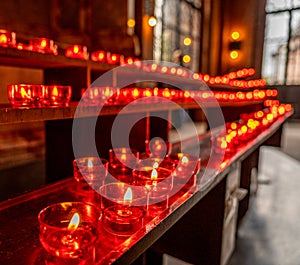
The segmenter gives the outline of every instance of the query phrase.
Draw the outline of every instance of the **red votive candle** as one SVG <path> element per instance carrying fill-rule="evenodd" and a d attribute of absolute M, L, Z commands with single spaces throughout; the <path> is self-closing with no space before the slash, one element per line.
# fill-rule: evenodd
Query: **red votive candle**
<path fill-rule="evenodd" d="M 90 87 L 87 89 L 82 89 L 82 99 L 87 105 L 94 106 L 101 104 L 109 104 L 107 105 L 113 104 L 116 100 L 116 99 L 118 92 L 118 88 L 108 87 Z"/>
<path fill-rule="evenodd" d="M 40 224 L 40 241 L 44 248 L 52 255 L 63 258 L 83 258 L 91 252 L 98 237 L 98 233 L 100 213 L 97 208 L 89 204 L 78 202 L 63 202 L 48 206 L 41 211 L 38 216 L 39 226 Z"/>
<path fill-rule="evenodd" d="M 141 185 L 146 187 L 148 188 L 153 185 L 157 185 L 161 182 L 163 182 L 167 184 L 170 188 L 171 189 L 173 185 L 173 175 L 171 170 L 157 166 L 159 165 L 158 163 L 151 166 L 147 166 L 139 167 L 139 168 L 132 171 L 134 183 L 137 185 Z"/>
<path fill-rule="evenodd" d="M 84 185 L 88 184 L 93 188 L 98 190 L 100 186 L 102 186 L 107 175 L 108 162 L 106 159 L 95 157 L 81 157 L 83 158 L 78 158 L 73 161 L 73 171 L 75 180 L 79 183 Z"/>
<path fill-rule="evenodd" d="M 107 57 L 110 57 L 110 53 L 103 50 L 98 50 L 100 51 L 95 51 L 91 53 L 91 60 L 97 62 L 106 63 L 107 61 Z"/>
<path fill-rule="evenodd" d="M 139 157 L 139 152 L 133 149 L 127 148 L 117 148 L 113 149 L 109 149 L 109 172 L 117 179 L 121 181 L 123 181 L 129 184 L 132 183 L 132 171 L 135 167 L 136 168 Z"/>
<path fill-rule="evenodd" d="M 38 107 L 43 106 L 44 102 L 45 89 L 43 85 L 39 85 L 19 84 L 15 84 L 13 85 L 8 85 L 8 97 L 14 107 Z"/>
<path fill-rule="evenodd" d="M 196 176 L 198 173 L 200 169 L 200 158 L 191 155 L 180 153 L 176 153 L 178 154 L 172 154 L 168 156 L 172 159 L 171 160 L 176 164 L 176 167 L 174 171 L 174 185 L 182 185 L 184 189 L 185 188 L 190 188 L 190 187 L 195 185 L 196 183 Z"/>
<path fill-rule="evenodd" d="M 143 219 L 145 215 L 147 206 L 147 191 L 142 187 L 134 186 L 130 186 L 124 183 L 119 182 L 117 183 L 112 183 L 104 185 L 100 187 L 99 192 L 102 198 L 103 216 L 103 220 L 104 228 L 110 233 L 122 236 L 128 236 L 134 233 L 140 229 L 142 225 Z"/>
<path fill-rule="evenodd" d="M 0 29 L 0 46 L 5 47 L 15 47 L 16 45 L 16 34 L 14 32 L 4 29 Z"/>
<path fill-rule="evenodd" d="M 114 53 L 113 53 L 107 56 L 107 63 L 110 64 L 123 64 L 124 60 L 124 56 L 120 54 Z"/>
<path fill-rule="evenodd" d="M 75 44 L 77 45 L 72 45 L 66 48 L 65 52 L 65 56 L 69 58 L 73 58 L 78 59 L 87 60 L 89 59 L 89 55 L 87 51 L 87 47 L 85 46 L 79 45 Z"/>
<path fill-rule="evenodd" d="M 44 104 L 47 106 L 67 106 L 70 101 L 72 93 L 72 89 L 71 86 L 64 86 L 58 85 L 55 85 L 51 86 L 45 86 L 45 95 Z"/>
<path fill-rule="evenodd" d="M 30 49 L 33 51 L 41 53 L 50 53 L 56 55 L 58 54 L 57 47 L 58 46 L 54 44 L 54 41 L 46 38 L 35 38 L 31 40 L 30 41 Z"/>

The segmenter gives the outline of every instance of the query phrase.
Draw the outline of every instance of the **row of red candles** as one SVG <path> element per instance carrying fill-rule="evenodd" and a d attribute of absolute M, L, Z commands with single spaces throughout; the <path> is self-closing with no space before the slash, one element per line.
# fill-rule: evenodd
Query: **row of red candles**
<path fill-rule="evenodd" d="M 236 92 L 232 91 L 211 91 L 207 90 L 203 91 L 191 90 L 182 90 L 166 88 L 162 89 L 154 88 L 122 88 L 122 89 L 110 87 L 92 87 L 88 89 L 82 89 L 82 100 L 88 105 L 93 105 L 104 104 L 108 105 L 123 104 L 129 103 L 138 99 L 147 99 L 136 102 L 145 103 L 152 103 L 163 99 L 167 99 L 176 102 L 212 102 L 216 100 L 220 102 L 235 102 L 259 100 L 264 100 L 270 98 L 275 98 L 278 94 L 277 90 L 273 89 L 247 91 L 249 92 L 241 91 Z"/>
<path fill-rule="evenodd" d="M 155 73 L 168 74 L 173 76 L 177 76 L 185 78 L 191 78 L 195 80 L 203 82 L 209 85 L 228 85 L 241 88 L 261 88 L 266 86 L 266 81 L 263 79 L 241 80 L 237 78 L 243 78 L 248 77 L 254 75 L 255 71 L 253 68 L 245 68 L 220 76 L 214 76 L 207 74 L 199 73 L 195 73 L 191 74 L 191 72 L 182 67 L 178 67 L 172 66 L 171 67 L 157 63 L 150 63 L 146 62 L 146 63 L 136 60 L 131 60 L 133 61 L 127 62 L 127 66 L 142 70 L 145 72 L 151 72 Z"/>
<path fill-rule="evenodd" d="M 175 154 L 169 155 L 163 159 L 157 158 L 148 159 L 149 153 L 144 154 L 148 160 L 140 160 L 139 152 L 126 148 L 117 148 L 109 151 L 109 162 L 104 159 L 92 157 L 79 158 L 73 161 L 74 176 L 78 184 L 76 191 L 79 197 L 84 196 L 85 203 L 75 202 L 68 202 L 51 205 L 42 210 L 38 217 L 40 224 L 40 241 L 47 251 L 52 255 L 65 258 L 77 258 L 94 244 L 99 234 L 99 224 L 109 233 L 118 236 L 130 236 L 141 228 L 144 222 L 149 221 L 163 211 L 168 209 L 170 193 L 175 185 L 182 187 L 192 179 L 194 180 L 200 168 L 200 159 L 189 155 L 181 154 Z M 114 176 L 116 180 L 107 179 L 108 172 Z M 156 145 L 156 151 L 160 152 L 160 141 Z M 99 194 L 100 202 L 94 198 Z M 155 154 L 155 148 L 152 153 Z M 91 186 L 86 188 L 87 184 Z"/>
<path fill-rule="evenodd" d="M 160 212 L 168 208 L 169 193 L 171 185 L 178 184 L 182 187 L 189 183 L 189 179 L 196 175 L 200 168 L 200 159 L 184 154 L 167 155 L 164 159 L 155 160 L 151 155 L 158 157 L 161 153 L 161 142 L 157 141 L 153 146 L 145 146 L 153 153 L 147 153 L 143 156 L 145 160 L 139 160 L 139 152 L 126 148 L 110 150 L 109 155 L 109 160 L 91 157 L 80 158 L 73 161 L 74 176 L 79 186 L 80 193 L 97 194 L 94 189 L 98 190 L 101 198 L 101 203 L 97 205 L 78 202 L 67 202 L 50 205 L 40 212 L 38 218 L 40 225 L 40 241 L 47 251 L 52 255 L 64 258 L 83 258 L 82 253 L 87 253 L 92 249 L 100 235 L 100 225 L 108 232 L 118 236 L 130 236 L 148 222 L 147 217 L 152 210 L 152 218 Z M 226 123 L 226 130 L 225 134 L 212 139 L 212 148 L 216 154 L 225 151 L 225 159 L 235 154 L 238 149 L 269 127 L 274 121 L 292 110 L 291 104 L 282 104 L 248 114 L 242 114 L 238 122 Z M 122 182 L 105 182 L 108 172 Z M 82 189 L 86 183 L 91 186 L 87 189 Z M 138 165 L 137 169 L 132 170 L 130 167 Z M 171 181 L 163 183 L 168 177 Z M 153 198 L 153 204 L 148 206 Z M 188 186 L 188 190 L 194 183 L 194 179 L 192 185 Z M 164 186 L 158 186 L 161 182 Z M 171 173 L 173 177 L 169 178 Z"/>
<path fill-rule="evenodd" d="M 220 102 L 236 102 L 258 100 L 263 100 L 276 97 L 278 93 L 276 89 L 261 90 L 257 90 L 245 92 L 241 91 L 236 92 L 220 91 L 210 91 L 182 90 L 165 88 L 163 89 L 153 88 L 124 88 L 122 89 L 110 87 L 92 87 L 87 90 L 82 88 L 82 100 L 88 105 L 95 105 L 104 104 L 109 105 L 126 104 L 138 99 L 145 98 L 142 102 L 145 103 L 151 103 L 166 99 L 176 102 L 192 102 L 196 101 L 201 102 L 212 102 L 216 100 Z M 55 106 L 64 106 L 68 104 L 71 98 L 72 90 L 71 86 L 56 86 L 20 84 L 13 85 L 8 85 L 8 97 L 14 107 L 32 107 Z"/>
<path fill-rule="evenodd" d="M 212 143 L 212 148 L 216 154 L 224 154 L 225 150 L 225 158 L 229 158 L 236 154 L 237 151 L 242 148 L 249 143 L 249 141 L 253 139 L 269 127 L 279 118 L 283 116 L 287 113 L 292 111 L 292 106 L 289 104 L 279 104 L 277 100 L 273 106 L 258 111 L 250 114 L 240 114 L 240 120 L 237 122 L 226 123 L 226 131 L 215 137 L 212 137 L 211 141 Z"/>
<path fill-rule="evenodd" d="M 130 57 L 126 57 L 121 54 L 108 52 L 110 51 L 99 50 L 91 53 L 91 60 L 97 62 L 106 63 L 116 65 L 122 65 L 133 66 L 138 69 L 148 72 L 154 72 L 179 76 L 205 82 L 206 83 L 211 85 L 218 84 L 228 85 L 243 88 L 256 88 L 265 87 L 266 83 L 265 79 L 245 80 L 234 80 L 237 79 L 253 76 L 255 72 L 254 68 L 245 68 L 220 76 L 212 76 L 208 74 L 195 73 L 190 76 L 190 72 L 181 67 L 178 68 L 174 67 L 170 67 L 156 63 L 149 63 L 141 62 L 138 58 Z M 58 49 L 54 41 L 46 38 L 35 38 L 29 41 L 29 45 L 21 43 L 16 44 L 16 34 L 8 30 L 0 29 L 0 46 L 16 48 L 20 50 L 25 50 L 43 53 L 48 53 L 58 55 Z M 75 44 L 65 48 L 65 57 L 87 60 L 89 59 L 89 54 L 86 46 Z"/>
<path fill-rule="evenodd" d="M 45 85 L 23 84 L 13 84 L 8 86 L 8 97 L 10 101 L 14 107 L 33 107 L 56 106 L 66 106 L 69 102 L 71 98 L 72 90 L 71 86 L 53 85 Z"/>
<path fill-rule="evenodd" d="M 4 47 L 17 48 L 15 49 L 49 54 L 58 55 L 58 48 L 54 41 L 50 39 L 46 38 L 36 38 L 29 40 L 29 44 L 19 43 L 16 42 L 16 36 L 15 32 L 3 29 L 0 29 L 0 46 Z M 137 59 L 132 57 L 125 58 L 125 56 L 121 54 L 116 53 L 112 53 L 108 51 L 101 51 L 92 52 L 91 56 L 91 60 L 93 61 L 111 64 L 118 65 L 126 64 L 127 63 L 131 63 Z M 71 45 L 65 49 L 65 56 L 69 58 L 73 58 L 85 60 L 89 60 L 89 54 L 86 46 L 82 45 L 75 44 Z"/>

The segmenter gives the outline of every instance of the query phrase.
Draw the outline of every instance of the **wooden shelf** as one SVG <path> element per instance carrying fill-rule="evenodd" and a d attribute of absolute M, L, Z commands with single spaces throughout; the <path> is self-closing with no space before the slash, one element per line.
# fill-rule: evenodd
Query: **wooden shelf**
<path fill-rule="evenodd" d="M 84 67 L 92 69 L 92 70 L 105 71 L 112 69 L 117 66 L 113 65 L 104 64 L 90 61 L 90 60 L 86 61 L 77 59 L 68 58 L 63 55 L 42 54 L 42 53 L 20 50 L 14 48 L 10 48 L 0 47 L 0 51 L 1 65 L 21 67 L 30 68 L 35 68 L 44 69 L 51 68 L 74 67 Z"/>
<path fill-rule="evenodd" d="M 77 110 L 77 116 L 84 117 L 115 115 L 119 113 L 124 107 L 123 105 L 108 106 L 104 106 L 99 115 L 98 107 L 92 106 L 85 106 L 77 108 L 78 104 L 77 102 L 72 102 L 66 107 L 38 108 L 14 108 L 9 105 L 0 105 L 0 124 L 10 123 L 31 122 L 36 121 L 57 120 L 70 119 L 74 118 L 75 113 Z M 198 104 L 194 103 L 177 103 L 177 105 L 164 103 L 165 104 L 132 104 L 126 107 L 126 109 L 121 112 L 125 114 L 145 112 L 170 111 L 183 108 L 184 109 L 196 109 L 200 108 Z M 218 105 L 210 102 L 203 102 L 202 108 L 232 107 L 239 107 L 260 104 L 262 104 L 262 101 L 247 101 L 243 102 L 234 103 L 228 102 L 222 102 Z"/>

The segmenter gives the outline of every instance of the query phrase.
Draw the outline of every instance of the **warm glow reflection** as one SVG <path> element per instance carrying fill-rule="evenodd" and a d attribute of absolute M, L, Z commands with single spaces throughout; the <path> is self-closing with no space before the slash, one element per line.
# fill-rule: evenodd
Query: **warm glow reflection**
<path fill-rule="evenodd" d="M 132 190 L 130 187 L 128 188 L 127 189 L 124 196 L 124 203 L 126 202 L 130 204 L 132 201 L 133 196 L 132 194 Z"/>
<path fill-rule="evenodd" d="M 69 224 L 68 226 L 68 230 L 76 230 L 78 226 L 80 221 L 80 217 L 78 213 L 75 213 L 71 219 Z"/>

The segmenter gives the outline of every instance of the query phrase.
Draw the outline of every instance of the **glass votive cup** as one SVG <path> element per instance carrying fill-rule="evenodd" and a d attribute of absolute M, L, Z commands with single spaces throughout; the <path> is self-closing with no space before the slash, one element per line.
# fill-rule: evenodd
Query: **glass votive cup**
<path fill-rule="evenodd" d="M 16 45 L 16 36 L 15 32 L 10 31 L 5 29 L 0 29 L 0 46 L 5 47 L 15 47 Z"/>
<path fill-rule="evenodd" d="M 121 171 L 122 173 L 126 175 L 131 173 L 134 168 L 136 168 L 138 160 L 139 160 L 139 152 L 133 149 L 129 148 L 115 148 L 109 150 L 109 163 L 110 167 L 114 173 L 111 174 L 113 174 Z"/>
<path fill-rule="evenodd" d="M 88 60 L 89 58 L 89 53 L 87 51 L 87 47 L 82 45 L 79 45 L 75 44 L 77 45 L 72 45 L 66 48 L 65 52 L 65 56 L 69 58 L 72 58 L 84 60 Z"/>
<path fill-rule="evenodd" d="M 48 86 L 45 86 L 45 90 L 44 105 L 47 106 L 67 106 L 71 99 L 72 94 L 72 90 L 71 86 L 54 85 Z"/>
<path fill-rule="evenodd" d="M 107 57 L 111 56 L 110 55 L 110 53 L 103 50 L 98 50 L 100 51 L 95 51 L 91 53 L 91 60 L 97 62 L 103 63 L 107 63 Z"/>
<path fill-rule="evenodd" d="M 167 183 L 161 182 L 157 185 L 152 185 L 148 195 L 148 200 L 147 215 L 153 217 L 157 216 L 159 214 L 169 208 L 169 201 L 170 193 L 172 189 L 170 185 Z"/>
<path fill-rule="evenodd" d="M 86 187 L 86 183 L 91 189 L 98 190 L 100 186 L 102 186 L 108 173 L 107 168 L 108 170 L 108 162 L 106 159 L 95 157 L 81 157 L 83 158 L 78 158 L 73 161 L 73 172 L 75 180 L 79 183 L 81 187 Z"/>
<path fill-rule="evenodd" d="M 176 165 L 176 167 L 173 173 L 174 177 L 174 185 L 183 185 L 190 183 L 190 180 L 194 178 L 198 173 L 200 169 L 200 162 L 202 160 L 198 157 L 187 154 L 179 153 L 175 154 L 173 154 L 169 155 L 169 156 Z"/>
<path fill-rule="evenodd" d="M 80 202 L 63 202 L 61 203 L 53 204 L 41 210 L 38 216 L 40 231 L 40 236 L 39 234 L 40 241 L 43 246 L 51 255 L 63 258 L 82 258 L 89 254 L 92 250 L 98 237 L 99 231 L 99 225 L 100 211 L 92 205 Z"/>
<path fill-rule="evenodd" d="M 123 236 L 128 236 L 138 231 L 142 227 L 143 223 L 143 218 L 146 214 L 148 197 L 148 191 L 144 187 L 138 186 L 131 186 L 124 183 L 118 182 L 102 185 L 104 186 L 100 187 L 99 192 L 101 196 L 102 201 L 101 205 L 103 209 L 103 214 L 102 219 L 104 227 L 107 231 L 113 234 Z"/>
<path fill-rule="evenodd" d="M 8 85 L 8 97 L 10 101 L 14 107 L 29 107 L 33 106 L 38 107 L 43 106 L 44 101 L 45 89 L 43 85 L 39 85 L 19 84 L 11 84 L 13 85 Z"/>
<path fill-rule="evenodd" d="M 117 92 L 118 88 L 111 87 L 107 86 L 108 87 L 90 87 L 87 89 L 82 89 L 82 100 L 88 105 L 92 106 L 96 106 L 100 104 L 110 104 L 114 103 L 114 94 Z"/>
<path fill-rule="evenodd" d="M 58 54 L 57 47 L 58 46 L 54 44 L 54 41 L 47 38 L 35 38 L 29 41 L 30 45 L 30 50 L 33 51 L 41 53 L 50 53 L 56 55 Z"/>
<path fill-rule="evenodd" d="M 123 64 L 124 62 L 124 56 L 120 54 L 114 53 L 110 54 L 107 57 L 107 63 L 110 64 Z"/>
<path fill-rule="evenodd" d="M 173 186 L 173 175 L 171 170 L 164 168 L 160 167 L 156 167 L 154 168 L 151 166 L 144 166 L 133 170 L 132 172 L 133 176 L 133 181 L 135 185 L 143 186 L 150 190 L 151 190 L 152 186 L 156 187 L 157 186 L 161 185 L 161 181 L 162 182 L 167 185 L 171 190 Z"/>
<path fill-rule="evenodd" d="M 176 166 L 175 162 L 168 156 L 167 156 L 163 158 L 150 156 L 148 158 L 146 153 L 145 156 L 141 158 L 138 162 L 138 168 L 136 169 L 144 167 L 158 168 L 158 167 L 167 169 L 173 172 Z"/>
<path fill-rule="evenodd" d="M 170 143 L 167 141 L 165 141 L 161 138 L 155 138 L 151 140 L 146 140 L 145 142 L 146 154 L 147 152 L 148 156 L 159 157 L 164 157 L 169 154 L 170 154 L 172 147 L 171 143 Z"/>

